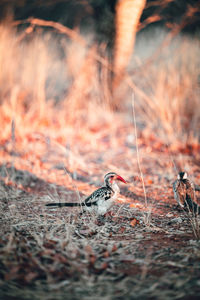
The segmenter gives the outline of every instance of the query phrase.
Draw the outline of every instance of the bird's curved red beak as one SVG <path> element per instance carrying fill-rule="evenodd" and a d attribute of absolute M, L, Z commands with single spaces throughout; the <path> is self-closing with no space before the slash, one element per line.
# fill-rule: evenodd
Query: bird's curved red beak
<path fill-rule="evenodd" d="M 126 184 L 127 183 L 121 176 L 117 175 L 116 179 L 121 181 L 125 183 Z"/>

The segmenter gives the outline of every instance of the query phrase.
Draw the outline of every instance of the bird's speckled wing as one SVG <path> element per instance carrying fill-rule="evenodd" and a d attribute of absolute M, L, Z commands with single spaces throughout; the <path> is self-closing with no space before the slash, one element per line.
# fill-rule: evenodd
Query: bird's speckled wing
<path fill-rule="evenodd" d="M 110 199 L 113 193 L 112 189 L 111 189 L 107 187 L 102 187 L 100 188 L 95 191 L 89 196 L 84 200 L 86 206 L 98 205 L 97 204 L 98 200 L 102 199 L 106 201 L 106 200 Z"/>
<path fill-rule="evenodd" d="M 186 182 L 186 195 L 187 199 L 189 199 L 193 202 L 197 202 L 196 196 L 195 194 L 195 190 L 193 182 L 192 182 L 188 180 Z"/>
<path fill-rule="evenodd" d="M 181 207 L 184 207 L 184 205 L 186 198 L 186 187 L 183 182 L 182 182 L 178 180 L 176 180 L 173 184 L 173 186 L 174 196 L 176 200 Z"/>

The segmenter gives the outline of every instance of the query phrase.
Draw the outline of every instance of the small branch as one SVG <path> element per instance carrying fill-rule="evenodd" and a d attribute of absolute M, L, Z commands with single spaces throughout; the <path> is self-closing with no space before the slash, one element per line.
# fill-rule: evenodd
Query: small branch
<path fill-rule="evenodd" d="M 58 30 L 60 32 L 67 35 L 68 36 L 72 39 L 76 41 L 83 46 L 86 46 L 86 43 L 84 39 L 75 31 L 57 22 L 52 21 L 48 21 L 40 19 L 34 18 L 28 18 L 28 19 L 16 21 L 11 24 L 14 26 L 15 26 L 23 24 L 30 23 L 31 25 L 35 25 L 43 27 L 51 27 Z"/>
<path fill-rule="evenodd" d="M 140 163 L 139 149 L 138 144 L 137 132 L 136 121 L 135 111 L 134 102 L 134 93 L 132 93 L 132 110 L 133 114 L 134 128 L 136 144 L 136 148 L 137 160 L 139 170 L 142 181 L 143 188 L 144 192 L 145 204 L 146 209 L 147 207 L 147 199 L 145 186 L 144 181 L 143 175 Z"/>

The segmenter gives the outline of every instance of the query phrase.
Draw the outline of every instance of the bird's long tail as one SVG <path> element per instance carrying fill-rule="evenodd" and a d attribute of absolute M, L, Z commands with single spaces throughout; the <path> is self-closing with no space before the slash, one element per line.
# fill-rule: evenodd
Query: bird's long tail
<path fill-rule="evenodd" d="M 50 203 L 46 204 L 46 206 L 51 207 L 57 206 L 58 207 L 78 207 L 85 206 L 85 205 L 84 201 L 83 203 Z"/>

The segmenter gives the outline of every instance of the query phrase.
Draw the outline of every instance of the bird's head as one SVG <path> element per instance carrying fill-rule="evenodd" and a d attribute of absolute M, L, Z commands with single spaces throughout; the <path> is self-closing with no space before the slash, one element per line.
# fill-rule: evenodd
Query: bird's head
<path fill-rule="evenodd" d="M 114 172 L 111 172 L 107 173 L 104 177 L 104 181 L 105 185 L 110 185 L 108 186 L 112 185 L 115 180 L 117 180 L 121 181 L 125 183 L 127 183 L 123 178 Z"/>
<path fill-rule="evenodd" d="M 188 177 L 186 172 L 179 172 L 178 177 L 177 175 L 178 180 L 186 180 Z"/>

